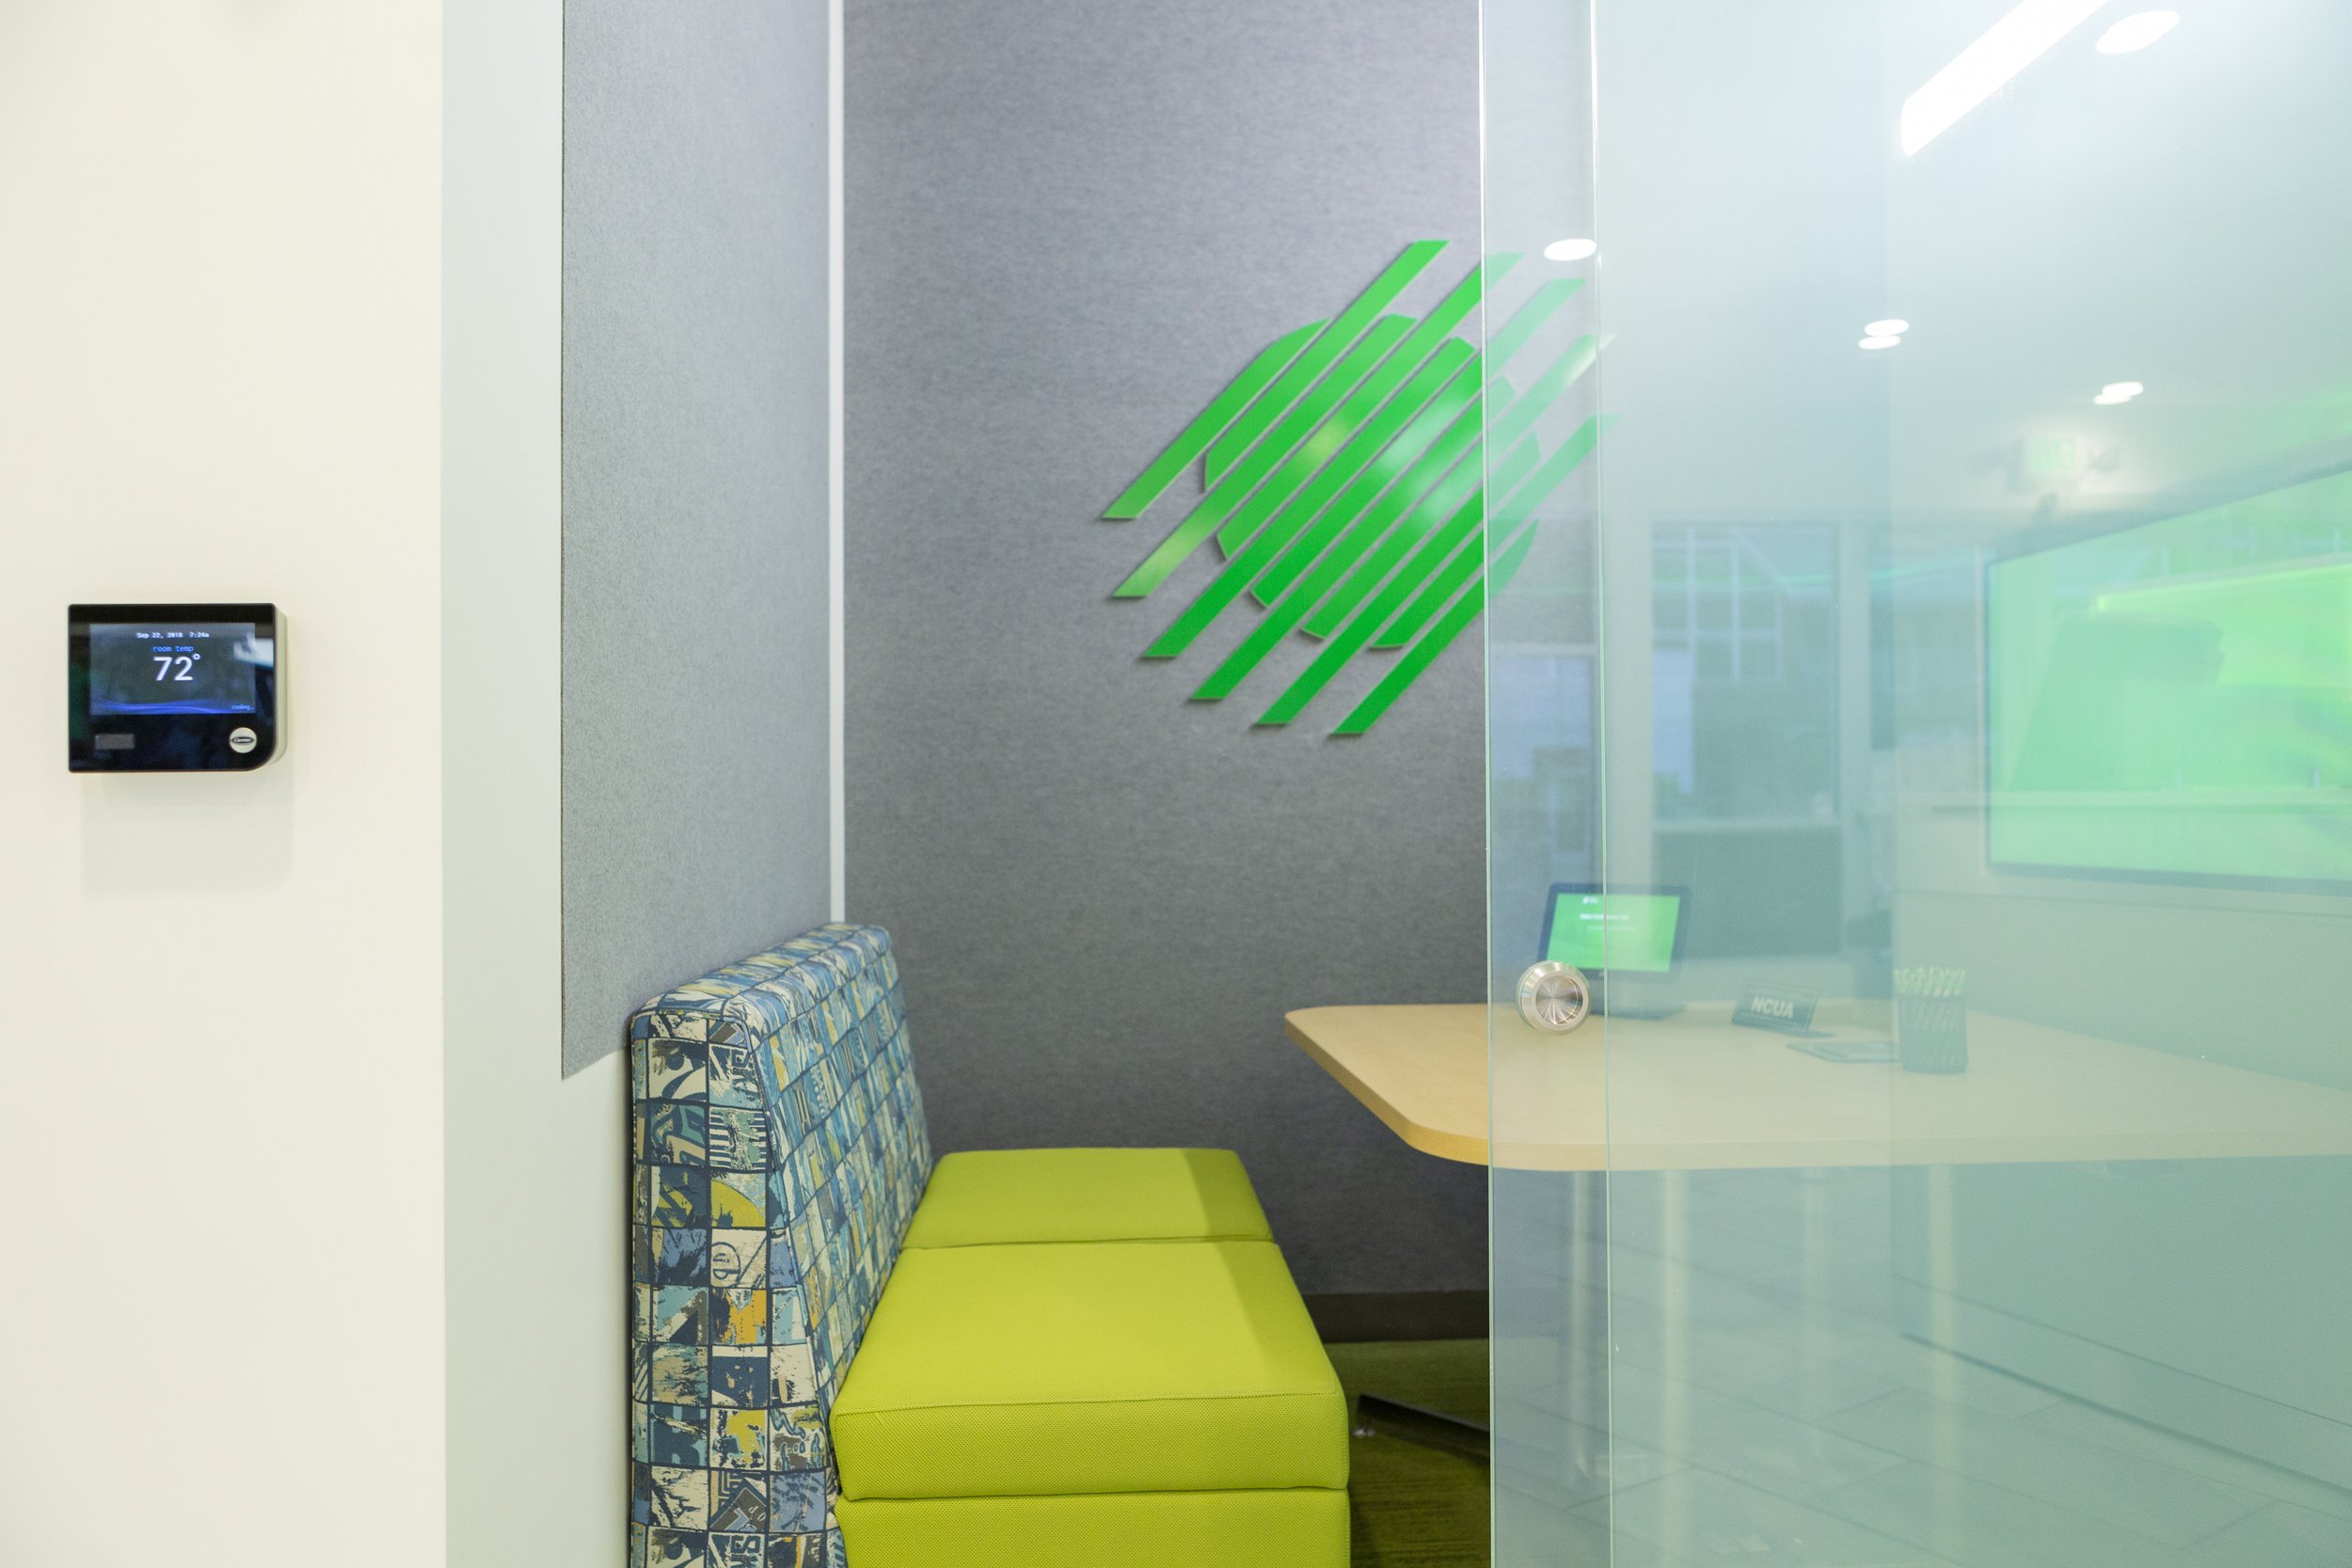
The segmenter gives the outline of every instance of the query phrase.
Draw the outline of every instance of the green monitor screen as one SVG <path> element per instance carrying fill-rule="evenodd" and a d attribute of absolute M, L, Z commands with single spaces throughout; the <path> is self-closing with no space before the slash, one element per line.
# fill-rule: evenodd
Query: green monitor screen
<path fill-rule="evenodd" d="M 1550 890 L 1542 940 L 1542 957 L 1591 973 L 1609 972 L 1669 974 L 1678 959 L 1686 895 L 1680 888 L 1608 891 L 1583 884 L 1559 884 Z"/>
<path fill-rule="evenodd" d="M 1993 562 L 1986 577 L 1988 853 L 1995 868 L 2074 872 L 2191 881 L 2352 882 L 2352 473 L 2340 473 L 2240 500 Z"/>

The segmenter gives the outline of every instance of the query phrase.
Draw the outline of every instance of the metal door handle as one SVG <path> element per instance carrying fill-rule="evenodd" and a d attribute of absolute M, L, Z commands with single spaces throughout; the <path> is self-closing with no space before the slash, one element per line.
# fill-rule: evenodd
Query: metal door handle
<path fill-rule="evenodd" d="M 1585 975 L 1576 967 L 1547 959 L 1532 966 L 1521 975 L 1517 991 L 1518 1012 L 1530 1026 L 1544 1032 L 1565 1033 L 1576 1029 L 1591 1010 L 1591 988 Z"/>

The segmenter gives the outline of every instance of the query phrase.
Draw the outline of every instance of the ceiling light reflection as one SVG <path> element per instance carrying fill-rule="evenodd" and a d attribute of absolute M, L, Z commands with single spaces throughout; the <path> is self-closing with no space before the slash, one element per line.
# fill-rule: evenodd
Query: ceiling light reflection
<path fill-rule="evenodd" d="M 1588 259 L 1597 254 L 1598 243 L 1589 238 L 1572 238 L 1553 242 L 1546 246 L 1543 253 L 1546 259 L 1557 261 L 1574 261 Z"/>
<path fill-rule="evenodd" d="M 1898 346 L 1901 341 L 1898 335 L 1869 335 L 1860 339 L 1858 346 L 1867 351 L 1877 351 Z"/>
<path fill-rule="evenodd" d="M 2099 405 L 2115 405 L 2128 403 L 2145 391 L 2144 384 L 2135 381 L 2125 381 L 2106 385 L 2092 401 Z"/>
<path fill-rule="evenodd" d="M 1910 322 L 1900 319 L 1887 319 L 1868 324 L 1864 329 L 1866 335 L 1874 337 L 1884 336 L 1899 337 L 1910 329 Z"/>
<path fill-rule="evenodd" d="M 1994 93 L 2097 11 L 2106 0 L 2025 0 L 1904 101 L 1900 119 L 1900 145 L 1906 156 L 1915 154 Z"/>

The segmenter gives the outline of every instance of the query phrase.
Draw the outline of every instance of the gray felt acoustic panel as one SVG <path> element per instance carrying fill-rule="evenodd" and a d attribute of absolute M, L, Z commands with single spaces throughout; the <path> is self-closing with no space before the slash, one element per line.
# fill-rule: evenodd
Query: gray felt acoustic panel
<path fill-rule="evenodd" d="M 564 748 L 564 1063 L 568 1070 L 615 1049 L 631 1008 L 651 993 L 819 923 L 828 915 L 827 610 L 827 20 L 825 0 L 706 0 L 675 5 L 573 0 L 565 8 Z"/>
<path fill-rule="evenodd" d="M 1452 283 L 1476 257 L 1479 220 L 1476 0 L 848 0 L 848 813 L 850 915 L 891 928 L 900 955 L 932 1129 L 942 1148 L 1056 1144 L 1200 1144 L 1238 1148 L 1252 1170 L 1302 1287 L 1312 1292 L 1471 1290 L 1485 1286 L 1484 1172 L 1411 1152 L 1283 1037 L 1283 1011 L 1324 1003 L 1473 1001 L 1484 995 L 1484 736 L 1480 639 L 1473 627 L 1363 739 L 1329 739 L 1330 720 L 1253 731 L 1263 701 L 1185 701 L 1250 617 L 1169 665 L 1136 656 L 1208 578 L 1205 553 L 1145 602 L 1107 596 L 1182 512 L 1165 503 L 1136 523 L 1098 521 L 1109 500 L 1260 348 L 1349 302 L 1412 239 L 1453 240 L 1432 287 Z M 1251 680 L 1278 691 L 1314 652 L 1295 637 Z M 1343 712 L 1371 676 L 1324 699 Z"/>

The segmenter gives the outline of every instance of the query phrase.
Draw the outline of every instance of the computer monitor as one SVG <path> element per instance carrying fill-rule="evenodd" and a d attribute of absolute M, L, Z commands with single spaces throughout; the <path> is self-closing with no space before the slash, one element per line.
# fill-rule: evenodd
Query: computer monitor
<path fill-rule="evenodd" d="M 1597 978 L 1607 973 L 1633 982 L 1637 978 L 1665 980 L 1678 970 L 1687 923 L 1688 889 L 1672 886 L 1622 886 L 1561 882 L 1549 888 L 1538 958 L 1569 964 Z"/>

